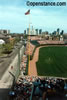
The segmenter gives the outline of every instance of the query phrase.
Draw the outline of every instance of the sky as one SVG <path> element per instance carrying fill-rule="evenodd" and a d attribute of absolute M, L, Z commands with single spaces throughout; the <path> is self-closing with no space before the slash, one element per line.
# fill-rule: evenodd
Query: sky
<path fill-rule="evenodd" d="M 29 11 L 27 10 L 30 9 L 30 24 L 31 22 L 30 27 L 32 27 L 32 26 L 36 29 L 42 29 L 43 31 L 47 31 L 52 32 L 56 30 L 58 28 L 60 28 L 60 30 L 64 30 L 65 33 L 67 33 L 67 0 L 0 0 L 0 29 L 8 29 L 12 32 L 10 33 L 23 33 L 25 29 L 29 27 L 29 15 L 25 15 L 25 12 Z M 28 6 L 26 5 L 27 1 L 34 2 L 41 2 L 46 1 L 44 2 L 49 1 L 47 2 L 53 1 L 58 2 L 63 1 L 61 2 L 66 2 L 66 6 L 51 6 L 53 7 L 49 6 L 34 6 L 36 7 Z"/>

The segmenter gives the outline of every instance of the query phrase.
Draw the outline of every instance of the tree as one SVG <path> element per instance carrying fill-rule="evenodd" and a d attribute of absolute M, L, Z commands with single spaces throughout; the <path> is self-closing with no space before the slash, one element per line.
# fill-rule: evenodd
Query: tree
<path fill-rule="evenodd" d="M 14 42 L 16 43 L 20 41 L 20 38 L 18 37 L 16 37 Z"/>
<path fill-rule="evenodd" d="M 12 51 L 12 45 L 9 43 L 5 44 L 3 46 L 3 52 L 7 54 L 11 53 Z"/>

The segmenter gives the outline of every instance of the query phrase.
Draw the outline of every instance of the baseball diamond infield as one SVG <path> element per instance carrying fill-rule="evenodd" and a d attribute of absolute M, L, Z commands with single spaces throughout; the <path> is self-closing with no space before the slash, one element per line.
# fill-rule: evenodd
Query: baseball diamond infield
<path fill-rule="evenodd" d="M 33 58 L 30 62 L 30 66 L 29 75 L 34 76 L 38 76 L 36 75 L 41 76 L 48 76 L 63 77 L 67 77 L 67 47 L 65 46 L 51 46 L 47 47 L 38 47 L 35 52 Z"/>

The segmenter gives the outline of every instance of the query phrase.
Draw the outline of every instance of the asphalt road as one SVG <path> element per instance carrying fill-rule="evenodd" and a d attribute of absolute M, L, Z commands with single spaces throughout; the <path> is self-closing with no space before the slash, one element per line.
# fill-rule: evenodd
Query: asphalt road
<path fill-rule="evenodd" d="M 11 57 L 6 57 L 2 63 L 0 65 L 0 80 L 1 78 L 2 77 L 4 73 L 7 69 L 12 60 L 13 58 L 14 60 L 13 56 Z"/>

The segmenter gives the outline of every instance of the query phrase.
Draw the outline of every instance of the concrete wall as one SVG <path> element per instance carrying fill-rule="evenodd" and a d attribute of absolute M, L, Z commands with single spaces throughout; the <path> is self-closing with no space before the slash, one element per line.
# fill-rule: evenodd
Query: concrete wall
<path fill-rule="evenodd" d="M 13 80 L 13 78 L 9 72 L 10 72 L 15 75 L 16 79 L 18 77 L 20 68 L 20 62 L 22 61 L 20 61 L 24 53 L 25 47 L 23 45 L 18 51 L 17 55 L 15 57 L 10 64 L 7 70 L 4 74 L 1 80 L 3 81 L 1 82 L 8 84 L 8 82 L 10 86 L 11 85 Z"/>

